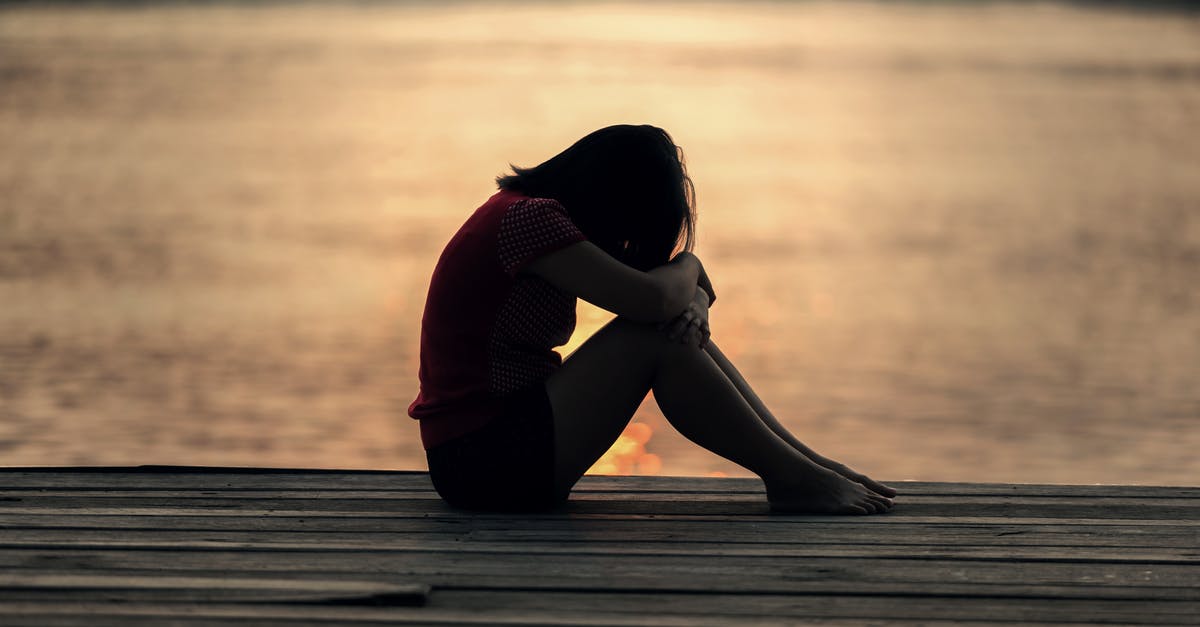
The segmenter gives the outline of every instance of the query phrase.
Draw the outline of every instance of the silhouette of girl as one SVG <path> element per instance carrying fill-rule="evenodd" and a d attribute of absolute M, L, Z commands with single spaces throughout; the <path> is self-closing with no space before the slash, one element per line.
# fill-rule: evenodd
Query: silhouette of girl
<path fill-rule="evenodd" d="M 420 392 L 408 410 L 419 422 L 434 487 L 449 504 L 472 509 L 521 510 L 547 508 L 565 500 L 574 484 L 615 441 L 650 389 L 669 422 L 691 441 L 758 474 L 764 481 L 770 506 L 776 511 L 860 514 L 885 512 L 896 491 L 811 450 L 779 423 L 709 336 L 708 309 L 717 299 L 701 261 L 692 253 L 695 229 L 694 193 L 680 151 L 666 132 L 653 126 L 616 125 L 595 131 L 541 165 L 497 178 L 499 192 L 478 208 L 446 245 L 434 271 L 423 316 L 420 346 Z M 553 349 L 565 343 L 574 331 L 576 297 L 618 315 L 564 361 Z"/>

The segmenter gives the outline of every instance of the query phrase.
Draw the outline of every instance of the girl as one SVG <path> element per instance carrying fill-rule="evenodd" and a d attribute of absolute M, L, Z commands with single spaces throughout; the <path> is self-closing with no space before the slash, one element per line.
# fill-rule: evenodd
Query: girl
<path fill-rule="evenodd" d="M 500 191 L 479 207 L 447 244 L 434 271 L 423 316 L 420 346 L 420 392 L 408 410 L 419 422 L 434 487 L 449 504 L 472 509 L 523 510 L 546 508 L 562 502 L 585 471 L 611 446 L 650 390 L 670 423 L 693 442 L 760 475 L 771 507 L 775 511 L 856 514 L 882 513 L 892 506 L 893 489 L 814 452 L 787 431 L 774 417 L 709 336 L 708 309 L 717 299 L 701 261 L 691 253 L 695 231 L 694 192 L 679 150 L 665 130 L 650 126 L 618 125 L 595 131 L 541 165 L 497 178 Z M 574 331 L 576 297 L 618 315 L 563 362 L 553 348 L 564 344 Z"/>

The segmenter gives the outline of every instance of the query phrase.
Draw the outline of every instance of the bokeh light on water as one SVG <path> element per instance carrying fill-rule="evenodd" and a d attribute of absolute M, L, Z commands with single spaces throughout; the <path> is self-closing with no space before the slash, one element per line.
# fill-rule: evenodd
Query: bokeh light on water
<path fill-rule="evenodd" d="M 616 122 L 648 122 L 667 127 L 687 152 L 701 205 L 700 253 L 721 293 L 713 315 L 714 336 L 785 422 L 816 448 L 881 477 L 944 480 L 1200 484 L 1200 161 L 1200 18 L 1189 13 L 1001 3 L 785 4 L 455 4 L 6 7 L 0 12 L 0 462 L 6 465 L 165 463 L 397 468 L 424 467 L 414 425 L 403 411 L 415 392 L 416 335 L 429 273 L 440 248 L 508 162 L 534 164 L 594 128 Z M 680 439 L 649 402 L 601 470 L 674 474 L 745 473 Z M 581 306 L 579 330 L 568 351 L 605 320 L 603 313 Z"/>

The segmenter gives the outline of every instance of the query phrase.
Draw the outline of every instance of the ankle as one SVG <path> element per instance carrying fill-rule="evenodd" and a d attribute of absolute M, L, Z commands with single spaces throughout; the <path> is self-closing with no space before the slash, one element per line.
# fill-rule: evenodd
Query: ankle
<path fill-rule="evenodd" d="M 783 472 L 762 474 L 760 476 L 770 492 L 772 488 L 783 490 L 791 490 L 797 488 L 820 486 L 836 482 L 842 477 L 834 471 L 811 462 L 799 467 L 794 466 Z"/>

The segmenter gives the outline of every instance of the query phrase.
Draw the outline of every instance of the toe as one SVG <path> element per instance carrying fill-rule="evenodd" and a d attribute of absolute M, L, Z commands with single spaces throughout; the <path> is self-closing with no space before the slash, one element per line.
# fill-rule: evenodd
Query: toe
<path fill-rule="evenodd" d="M 862 475 L 860 483 L 862 483 L 873 491 L 885 497 L 893 497 L 897 495 L 897 491 L 894 489 L 886 485 Z"/>
<path fill-rule="evenodd" d="M 879 507 L 881 512 L 885 512 L 891 509 L 893 505 L 892 501 L 883 497 L 872 497 L 872 501 Z"/>

